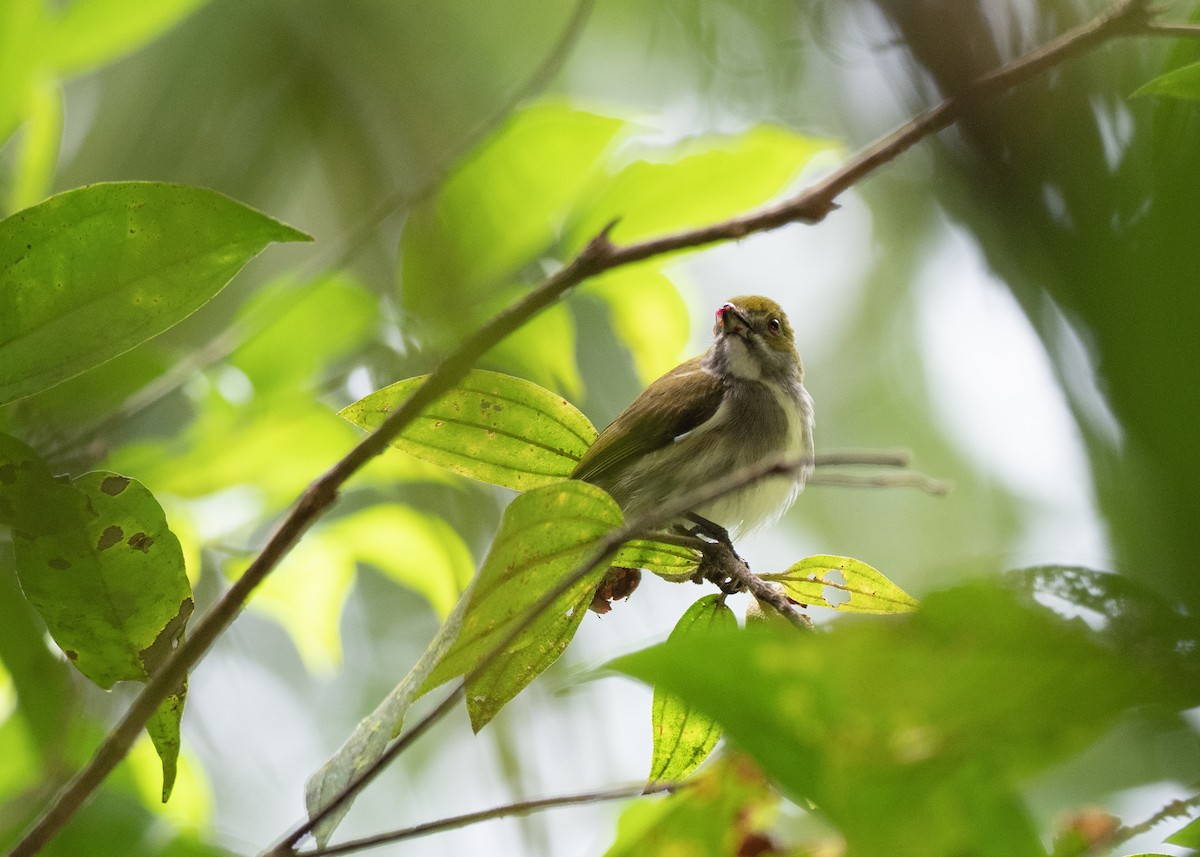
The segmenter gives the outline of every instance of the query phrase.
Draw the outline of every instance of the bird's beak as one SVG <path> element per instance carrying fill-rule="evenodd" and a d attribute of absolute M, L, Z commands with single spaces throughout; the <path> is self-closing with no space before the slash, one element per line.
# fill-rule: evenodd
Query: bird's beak
<path fill-rule="evenodd" d="M 736 307 L 731 304 L 726 304 L 719 310 L 719 326 L 722 332 L 727 335 L 744 336 L 749 327 L 748 322 Z"/>

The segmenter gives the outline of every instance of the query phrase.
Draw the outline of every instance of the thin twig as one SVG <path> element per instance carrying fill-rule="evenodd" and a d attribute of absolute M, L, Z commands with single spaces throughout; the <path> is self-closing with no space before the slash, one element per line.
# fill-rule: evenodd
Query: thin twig
<path fill-rule="evenodd" d="M 871 450 L 847 450 L 838 452 L 820 453 L 814 457 L 814 468 L 845 466 L 873 466 L 905 468 L 911 464 L 911 455 L 905 451 L 887 452 Z"/>
<path fill-rule="evenodd" d="M 491 820 L 547 809 L 618 800 L 685 788 L 687 783 L 657 783 L 649 786 L 641 784 L 549 798 L 536 799 L 514 802 L 487 810 L 464 814 L 372 836 L 349 841 L 332 846 L 297 853 L 297 857 L 329 857 L 353 852 Z"/>
<path fill-rule="evenodd" d="M 446 700 L 394 743 L 377 759 L 355 776 L 331 802 L 280 839 L 263 857 L 291 857 L 295 852 L 295 845 L 326 818 L 354 797 L 408 747 L 416 737 L 410 734 L 424 732 L 451 710 L 453 702 L 465 692 L 466 685 L 485 672 L 509 648 L 531 623 L 563 595 L 603 564 L 618 547 L 645 532 L 654 530 L 690 511 L 768 477 L 792 475 L 803 466 L 802 460 L 778 460 L 743 468 L 702 488 L 679 497 L 609 533 L 598 540 L 590 557 L 546 592 L 515 621 L 512 629 L 488 649 Z"/>
<path fill-rule="evenodd" d="M 913 488 L 935 496 L 944 496 L 951 489 L 948 483 L 919 473 L 907 472 L 898 473 L 862 474 L 827 472 L 818 471 L 809 477 L 808 485 L 865 488 Z"/>
<path fill-rule="evenodd" d="M 335 502 L 340 486 L 414 420 L 417 415 L 465 375 L 482 354 L 585 279 L 599 273 L 672 252 L 740 238 L 793 223 L 816 223 L 835 208 L 835 198 L 873 171 L 898 157 L 920 140 L 949 126 L 969 107 L 1108 39 L 1145 30 L 1148 12 L 1145 0 L 1121 0 L 1107 11 L 1041 47 L 979 78 L 976 82 L 866 147 L 822 180 L 791 199 L 741 217 L 632 244 L 615 245 L 608 239 L 611 225 L 594 238 L 574 259 L 526 296 L 484 325 L 433 371 L 424 384 L 376 430 L 306 489 L 246 572 L 209 611 L 142 690 L 84 768 L 64 788 L 13 849 L 10 857 L 31 857 L 48 844 L 128 752 L 153 713 L 240 612 L 250 594 L 293 547 L 308 528 Z"/>
<path fill-rule="evenodd" d="M 1158 36 L 1168 36 L 1192 38 L 1200 38 L 1200 24 L 1190 24 L 1178 23 L 1174 24 L 1146 23 L 1141 29 L 1144 34 Z"/>

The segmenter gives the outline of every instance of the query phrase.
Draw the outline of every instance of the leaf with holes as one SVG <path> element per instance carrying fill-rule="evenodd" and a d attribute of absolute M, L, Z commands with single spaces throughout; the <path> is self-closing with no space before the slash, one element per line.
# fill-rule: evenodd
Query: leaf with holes
<path fill-rule="evenodd" d="M 535 615 L 529 615 L 539 602 L 590 559 L 603 535 L 622 524 L 622 514 L 613 499 L 599 488 L 579 481 L 568 481 L 526 492 L 515 499 L 506 510 L 500 530 L 473 586 L 471 598 L 457 639 L 424 685 L 425 692 L 465 672 L 467 707 L 475 732 L 484 726 L 501 708 L 561 655 L 571 640 L 608 565 L 601 561 Z M 499 645 L 504 650 L 492 654 Z"/>
<path fill-rule="evenodd" d="M 782 573 L 768 573 L 760 576 L 765 580 L 777 582 L 783 585 L 789 597 L 803 604 L 828 607 L 845 612 L 880 614 L 911 612 L 918 606 L 918 601 L 898 587 L 877 570 L 863 562 L 847 557 L 816 555 L 799 561 Z M 830 589 L 848 596 L 844 601 L 830 600 L 825 593 Z M 831 576 L 839 573 L 845 582 L 839 582 Z"/>
<path fill-rule="evenodd" d="M 587 418 L 562 397 L 524 379 L 485 370 L 475 370 L 421 414 L 409 427 L 391 442 L 394 447 L 430 463 L 485 482 L 523 491 L 567 479 L 597 433 Z M 367 396 L 339 412 L 345 419 L 367 430 L 374 430 L 426 380 L 424 376 L 400 381 Z"/>
<path fill-rule="evenodd" d="M 649 782 L 680 782 L 708 757 L 721 735 L 720 727 L 708 716 L 678 696 L 656 686 L 654 693 L 652 710 L 653 751 Z M 687 609 L 668 638 L 672 641 L 686 640 L 695 635 L 717 630 L 737 630 L 737 621 L 732 611 L 725 603 L 725 595 L 713 594 L 702 597 Z"/>
<path fill-rule="evenodd" d="M 34 394 L 115 357 L 173 326 L 211 299 L 252 258 L 272 242 L 312 240 L 306 235 L 226 197 L 206 189 L 151 182 L 125 182 L 93 185 L 62 193 L 0 221 L 0 404 Z"/>
<path fill-rule="evenodd" d="M 193 604 L 179 543 L 167 524 L 161 508 L 149 491 L 135 481 L 111 472 L 90 472 L 68 484 L 51 478 L 49 470 L 30 450 L 8 437 L 0 446 L 0 504 L 9 510 L 18 578 L 27 599 L 38 611 L 55 641 L 83 674 L 105 689 L 122 680 L 145 681 L 156 672 L 182 638 Z M 179 724 L 186 693 L 186 681 L 162 705 L 147 728 L 164 764 L 163 800 L 169 797 L 179 748 Z M 36 509 L 25 505 L 32 496 L 40 505 Z M 13 487 L 35 489 L 25 495 Z M 40 526 L 28 526 L 40 517 Z"/>

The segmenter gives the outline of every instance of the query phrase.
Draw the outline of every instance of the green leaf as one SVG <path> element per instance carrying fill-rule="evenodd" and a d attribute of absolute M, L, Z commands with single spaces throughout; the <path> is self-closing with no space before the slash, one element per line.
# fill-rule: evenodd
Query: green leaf
<path fill-rule="evenodd" d="M 1200 100 L 1200 61 L 1179 68 L 1151 80 L 1144 84 L 1132 93 L 1133 97 L 1152 95 L 1160 95 L 1189 100 Z"/>
<path fill-rule="evenodd" d="M 87 70 L 115 59 L 148 42 L 203 4 L 206 0 L 161 0 L 148 4 L 140 0 L 73 0 L 60 8 L 57 16 L 50 19 L 51 33 L 46 45 L 49 50 L 48 61 L 60 70 L 73 73 Z"/>
<path fill-rule="evenodd" d="M 44 199 L 52 185 L 61 142 L 63 119 L 63 93 L 59 83 L 43 75 L 33 83 L 28 94 L 25 123 L 19 138 L 14 166 L 14 178 L 7 202 L 6 211 L 13 211 L 25 208 Z"/>
<path fill-rule="evenodd" d="M 656 687 L 654 693 L 652 709 L 653 749 L 649 783 L 681 781 L 708 757 L 721 735 L 720 727 L 709 717 L 678 696 Z M 702 597 L 687 609 L 670 635 L 669 640 L 682 641 L 711 631 L 736 629 L 737 623 L 733 612 L 725 603 L 725 595 L 713 594 Z"/>
<path fill-rule="evenodd" d="M 676 285 L 654 263 L 645 263 L 614 270 L 584 284 L 581 291 L 600 297 L 608 305 L 613 331 L 628 345 L 639 379 L 646 386 L 679 364 L 690 334 L 689 313 Z M 629 299 L 636 294 L 636 300 Z"/>
<path fill-rule="evenodd" d="M 812 800 L 844 834 L 848 854 L 1015 855 L 1046 853 L 1015 785 L 1094 742 L 1127 707 L 1167 698 L 1167 685 L 1133 653 L 1104 646 L 1082 623 L 1063 621 L 1043 608 L 1019 604 L 1008 593 L 981 586 L 930 595 L 920 611 L 894 621 L 844 623 L 819 636 L 772 629 L 713 634 L 664 644 L 614 661 L 614 667 L 672 692 L 709 714 L 724 728 L 727 739 L 751 754 L 777 783 L 796 800 Z"/>
<path fill-rule="evenodd" d="M 16 440 L 0 436 L 0 505 L 8 510 L 7 521 L 12 524 L 17 572 L 24 594 L 41 616 L 53 638 L 77 669 L 104 689 L 121 680 L 147 681 L 181 641 L 193 604 L 179 543 L 168 527 L 161 508 L 148 490 L 134 480 L 106 471 L 85 474 L 69 484 L 50 478 L 48 467 Z M 163 800 L 169 796 L 179 747 L 179 724 L 186 692 L 186 681 L 159 709 L 147 728 L 163 761 Z"/>
<path fill-rule="evenodd" d="M 470 599 L 469 587 L 448 616 L 445 622 L 411 670 L 370 715 L 363 719 L 337 753 L 310 777 L 305 786 L 306 806 L 310 820 L 332 803 L 357 776 L 367 769 L 382 756 L 390 740 L 399 735 L 408 710 L 421 693 L 433 670 L 450 649 L 459 633 Z M 324 846 L 353 803 L 353 797 L 334 810 L 314 828 L 313 834 L 319 846 Z"/>
<path fill-rule="evenodd" d="M 582 414 L 562 397 L 523 379 L 483 370 L 476 370 L 421 414 L 391 445 L 425 461 L 475 479 L 522 491 L 566 479 L 596 436 L 596 430 Z M 425 381 L 427 375 L 394 383 L 341 410 L 340 415 L 364 429 L 374 430 Z"/>
<path fill-rule="evenodd" d="M 698 552 L 689 548 L 649 540 L 630 540 L 618 549 L 611 564 L 623 567 L 645 569 L 670 580 L 678 580 L 690 577 L 697 567 L 702 557 Z"/>
<path fill-rule="evenodd" d="M 804 604 L 830 607 L 844 612 L 882 614 L 909 612 L 917 608 L 918 602 L 875 569 L 863 562 L 847 557 L 816 555 L 797 562 L 784 572 L 763 574 L 762 579 L 781 583 L 790 597 Z M 831 600 L 824 595 L 828 589 L 849 596 L 846 600 Z M 831 577 L 839 573 L 844 582 L 839 582 Z"/>
<path fill-rule="evenodd" d="M 330 675 L 342 662 L 341 623 L 343 608 L 355 580 L 359 563 L 368 563 L 398 583 L 424 595 L 441 618 L 445 618 L 469 583 L 475 567 L 470 553 L 460 536 L 443 520 L 397 503 L 368 507 L 333 521 L 309 534 L 256 591 L 249 607 L 270 616 L 287 630 L 310 672 Z M 232 569 L 235 574 L 243 570 L 249 559 Z"/>
<path fill-rule="evenodd" d="M 627 242 L 716 222 L 758 206 L 782 192 L 814 156 L 834 151 L 833 141 L 804 136 L 779 127 L 763 125 L 736 135 L 712 135 L 689 140 L 684 145 L 640 150 L 643 157 L 628 164 L 608 182 L 603 192 L 579 205 L 580 217 L 571 228 L 569 245 L 573 250 L 583 246 L 602 228 L 615 219 L 617 223 L 611 234 L 614 241 Z"/>
<path fill-rule="evenodd" d="M 405 308 L 428 319 L 457 320 L 492 287 L 508 285 L 520 269 L 552 245 L 570 208 L 578 203 L 584 189 L 591 185 L 603 164 L 600 158 L 623 128 L 624 121 L 573 109 L 564 103 L 543 103 L 517 111 L 502 129 L 481 145 L 454 173 L 432 201 L 410 213 L 401 242 L 401 273 Z"/>
<path fill-rule="evenodd" d="M 722 857 L 759 851 L 743 851 L 743 845 L 754 841 L 751 836 L 768 825 L 777 802 L 759 768 L 742 755 L 724 755 L 696 777 L 690 785 L 663 798 L 643 798 L 631 804 L 618 821 L 616 838 L 604 857 L 644 857 L 648 855 L 687 855 L 691 857 Z"/>
<path fill-rule="evenodd" d="M 135 480 L 110 472 L 86 473 L 69 484 L 54 478 L 35 452 L 13 438 L 0 435 L 0 522 L 12 526 L 18 578 L 25 595 L 71 663 L 103 689 L 125 680 L 145 682 L 179 644 L 192 611 L 192 594 L 184 568 L 184 555 L 154 496 Z M 188 687 L 186 682 L 164 702 L 146 727 L 162 761 L 164 802 L 170 796 L 179 752 L 179 723 Z"/>
<path fill-rule="evenodd" d="M 243 265 L 271 242 L 311 240 L 306 235 L 212 191 L 162 183 L 131 182 L 93 185 L 62 193 L 0 222 L 0 404 L 38 392 L 118 355 L 174 325 L 212 298 Z"/>
<path fill-rule="evenodd" d="M 568 481 L 530 491 L 517 497 L 507 508 L 499 531 L 475 583 L 459 637 L 429 678 L 426 691 L 462 674 L 467 674 L 466 699 L 473 728 L 478 731 L 509 701 L 561 655 L 572 638 L 608 565 L 598 564 L 534 617 L 528 614 L 539 601 L 590 558 L 600 538 L 622 524 L 621 510 L 606 492 L 587 483 Z M 515 634 L 504 650 L 481 667 L 494 648 Z"/>
<path fill-rule="evenodd" d="M 1166 843 L 1188 848 L 1200 848 L 1200 818 L 1194 818 L 1187 824 L 1164 839 Z"/>

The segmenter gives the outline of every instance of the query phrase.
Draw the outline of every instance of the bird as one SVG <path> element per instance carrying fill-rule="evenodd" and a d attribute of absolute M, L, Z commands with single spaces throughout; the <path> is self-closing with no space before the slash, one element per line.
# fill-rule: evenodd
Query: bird
<path fill-rule="evenodd" d="M 777 302 L 761 295 L 734 296 L 716 310 L 713 343 L 705 353 L 685 362 L 653 382 L 601 433 L 576 465 L 571 477 L 600 486 L 612 496 L 629 521 L 742 469 L 785 458 L 801 463 L 787 474 L 768 477 L 700 506 L 687 516 L 698 532 L 731 545 L 731 535 L 741 536 L 778 519 L 792 504 L 813 469 L 813 400 L 803 385 L 804 371 L 788 318 Z M 606 613 L 611 597 L 626 597 L 638 583 L 627 570 L 622 584 L 609 575 L 591 609 Z"/>

